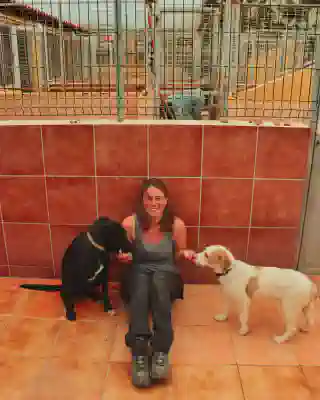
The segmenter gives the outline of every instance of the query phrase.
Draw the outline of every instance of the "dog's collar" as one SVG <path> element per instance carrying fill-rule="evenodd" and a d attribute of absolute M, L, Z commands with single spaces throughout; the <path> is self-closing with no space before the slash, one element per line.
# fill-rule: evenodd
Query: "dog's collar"
<path fill-rule="evenodd" d="M 232 269 L 233 268 L 229 268 L 222 273 L 216 273 L 216 276 L 219 278 L 227 275 Z"/>
<path fill-rule="evenodd" d="M 92 236 L 88 231 L 87 233 L 87 237 L 90 242 L 93 246 L 94 247 L 101 251 L 105 251 L 105 248 L 97 243 L 96 243 L 92 237 Z"/>

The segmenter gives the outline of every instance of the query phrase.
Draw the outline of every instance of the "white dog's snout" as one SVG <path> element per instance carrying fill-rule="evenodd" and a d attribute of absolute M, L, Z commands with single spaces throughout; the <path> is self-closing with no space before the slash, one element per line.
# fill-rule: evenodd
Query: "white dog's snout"
<path fill-rule="evenodd" d="M 195 265 L 198 267 L 204 267 L 205 263 L 203 262 L 205 261 L 204 258 L 204 254 L 202 253 L 197 253 L 196 256 L 195 261 Z"/>

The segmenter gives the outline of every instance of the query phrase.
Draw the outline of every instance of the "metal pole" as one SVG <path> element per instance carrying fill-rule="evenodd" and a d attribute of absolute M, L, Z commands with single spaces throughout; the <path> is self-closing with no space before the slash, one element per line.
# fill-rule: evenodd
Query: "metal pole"
<path fill-rule="evenodd" d="M 61 77 L 63 85 L 65 84 L 65 71 L 64 54 L 64 50 L 63 31 L 63 26 L 62 7 L 62 0 L 59 0 L 59 23 L 60 41 L 59 40 L 60 48 L 60 67 Z"/>
<path fill-rule="evenodd" d="M 230 53 L 230 65 L 231 73 L 229 89 L 229 94 L 236 92 L 237 88 L 237 84 L 239 64 L 238 62 L 239 58 L 239 46 L 240 24 L 240 2 L 234 1 L 231 6 L 232 7 L 231 12 L 231 31 L 230 36 L 231 34 Z"/>
<path fill-rule="evenodd" d="M 158 6 L 157 2 L 149 1 L 147 7 L 147 24 L 148 28 L 147 30 L 148 36 L 147 40 L 148 50 L 148 62 L 149 70 L 152 76 L 151 80 L 152 84 L 153 92 L 153 117 L 156 119 L 159 115 L 160 102 L 159 95 L 159 91 L 160 65 L 161 61 L 160 56 L 160 39 L 157 33 L 157 26 L 160 20 L 160 15 L 158 11 Z"/>
<path fill-rule="evenodd" d="M 11 28 L 11 42 L 13 58 L 13 64 L 14 72 L 13 70 L 14 80 L 13 87 L 16 89 L 21 89 L 21 80 L 20 69 L 19 58 L 18 49 L 17 34 L 17 30 L 16 26 L 13 25 Z"/>
<path fill-rule="evenodd" d="M 231 39 L 231 16 L 232 0 L 226 0 L 223 6 L 223 25 L 221 55 L 221 59 L 220 82 L 221 88 L 220 90 L 223 96 L 223 101 L 224 105 L 222 114 L 225 118 L 228 114 L 228 103 L 229 89 L 230 67 L 230 61 Z"/>
<path fill-rule="evenodd" d="M 121 8 L 121 0 L 115 0 L 115 11 L 116 43 L 116 84 L 117 106 L 117 117 L 119 122 L 123 121 L 124 117 L 124 91 L 122 75 L 123 53 L 122 27 Z"/>
<path fill-rule="evenodd" d="M 160 72 L 160 38 L 158 34 L 158 25 L 160 22 L 160 14 L 158 8 L 158 1 L 156 1 L 154 5 L 153 12 L 154 10 L 153 17 L 153 21 L 154 27 L 153 31 L 154 49 L 154 65 L 153 70 L 154 76 L 153 80 L 154 84 L 154 116 L 157 120 L 159 118 L 160 104 L 160 90 L 159 86 Z"/>
<path fill-rule="evenodd" d="M 320 119 L 320 37 L 317 31 L 315 50 L 314 56 L 315 62 L 312 80 L 312 98 L 311 109 L 312 113 L 311 118 L 311 129 L 313 133 L 320 134 L 319 117 Z"/>
<path fill-rule="evenodd" d="M 48 45 L 48 39 L 47 34 L 48 30 L 46 25 L 43 25 L 43 32 L 44 54 L 45 72 L 45 81 L 46 79 L 45 86 L 48 87 L 49 87 L 49 82 L 50 78 L 49 71 L 49 64 Z"/>

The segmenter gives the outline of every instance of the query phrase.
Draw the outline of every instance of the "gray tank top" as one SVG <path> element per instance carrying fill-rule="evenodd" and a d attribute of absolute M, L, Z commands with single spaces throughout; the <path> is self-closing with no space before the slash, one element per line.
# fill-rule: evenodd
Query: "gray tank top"
<path fill-rule="evenodd" d="M 161 241 L 155 244 L 147 243 L 143 241 L 142 231 L 137 217 L 135 217 L 135 235 L 133 257 L 133 267 L 145 271 L 152 272 L 159 271 L 179 273 L 179 272 L 175 264 L 175 243 L 170 232 L 162 234 L 164 235 Z"/>

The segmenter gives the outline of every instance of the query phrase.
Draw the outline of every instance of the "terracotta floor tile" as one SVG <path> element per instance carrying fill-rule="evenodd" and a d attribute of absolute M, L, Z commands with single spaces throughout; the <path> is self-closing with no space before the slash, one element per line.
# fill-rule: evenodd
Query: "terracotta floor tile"
<path fill-rule="evenodd" d="M 61 321 L 61 326 L 56 339 L 53 354 L 54 356 L 81 359 L 92 361 L 107 361 L 110 355 L 111 350 L 115 337 L 116 323 L 111 321 L 96 321 L 92 322 L 78 321 L 74 323 L 67 321 Z"/>
<path fill-rule="evenodd" d="M 214 323 L 212 326 L 193 326 L 183 327 L 179 326 L 175 328 L 175 338 L 172 349 L 171 358 L 171 362 L 176 365 L 178 364 L 197 365 L 235 364 L 230 331 L 225 324 Z"/>
<path fill-rule="evenodd" d="M 284 366 L 291 365 L 298 365 L 298 361 L 295 355 L 294 346 L 289 343 L 279 345 L 273 341 L 271 337 L 253 332 L 245 336 L 240 336 L 237 332 L 232 334 L 232 338 L 236 362 L 240 365 L 280 365 Z"/>
<path fill-rule="evenodd" d="M 302 370 L 312 394 L 312 399 L 315 400 L 319 400 L 320 398 L 320 367 L 315 366 L 311 367 L 302 366 Z"/>
<path fill-rule="evenodd" d="M 99 400 L 101 397 L 104 379 L 106 374 L 107 364 L 94 362 L 87 360 L 76 360 L 63 357 L 64 358 L 52 358 L 47 361 L 44 371 L 40 376 L 30 395 L 30 400 L 92 400 Z"/>
<path fill-rule="evenodd" d="M 85 299 L 84 301 L 79 302 L 76 306 L 77 316 L 77 320 L 95 320 L 110 319 L 108 318 L 115 319 L 112 317 L 108 316 L 108 314 L 104 312 L 103 305 L 95 302 L 89 299 Z"/>
<path fill-rule="evenodd" d="M 269 367 L 247 366 L 241 366 L 239 367 L 245 398 L 247 400 L 297 400 L 313 400 L 312 398 L 311 391 L 303 374 L 299 367 Z"/>
<path fill-rule="evenodd" d="M 294 346 L 294 350 L 299 363 L 302 365 L 320 366 L 320 340 L 319 342 L 320 334 L 320 304 L 319 300 L 316 304 L 314 315 L 314 326 L 311 327 L 309 333 L 301 333 L 294 338 L 293 342 Z"/>
<path fill-rule="evenodd" d="M 29 359 L 25 358 L 21 358 L 18 360 L 14 357 L 7 355 L 6 359 L 0 360 L 0 399 L 21 400 L 29 400 L 28 394 L 30 387 L 37 379 L 43 366 L 44 360 L 32 358 Z"/>
<path fill-rule="evenodd" d="M 172 396 L 173 390 L 170 379 L 165 384 L 155 385 L 147 389 L 138 389 L 132 386 L 130 372 L 130 364 L 126 363 L 110 363 L 105 386 L 104 393 L 102 397 L 103 400 L 122 400 L 126 398 L 133 400 L 137 399 L 160 400 L 165 399 L 172 400 L 175 398 Z"/>
<path fill-rule="evenodd" d="M 196 326 L 184 327 L 178 326 L 174 327 L 175 337 L 171 352 L 170 361 L 174 364 L 195 364 L 200 365 L 231 364 L 235 363 L 233 355 L 232 345 L 230 333 L 226 325 L 221 329 L 217 330 L 218 323 L 213 323 L 213 326 Z M 119 324 L 117 327 L 115 338 L 110 357 L 110 362 L 130 362 L 131 358 L 129 349 L 126 346 L 124 340 L 127 329 L 126 324 Z"/>
<path fill-rule="evenodd" d="M 59 292 L 45 292 L 35 291 L 20 289 L 20 291 L 24 291 L 27 293 L 27 297 L 21 309 L 21 314 L 28 317 L 49 318 L 60 318 L 64 316 L 64 310 L 62 302 L 60 298 Z"/>
<path fill-rule="evenodd" d="M 4 316 L 0 316 L 0 337 L 2 337 L 5 331 L 8 327 L 11 321 L 12 321 L 12 317 L 10 316 L 6 316 L 2 315 Z"/>
<path fill-rule="evenodd" d="M 21 282 L 21 278 L 2 277 L 1 277 L 0 278 L 0 286 L 1 290 L 5 288 L 12 287 L 16 287 L 16 289 Z"/>
<path fill-rule="evenodd" d="M 5 340 L 0 343 L 0 348 L 1 352 L 7 352 L 13 355 L 33 357 L 46 357 L 52 354 L 54 344 L 60 327 L 61 321 L 45 319 L 23 318 L 15 318 L 10 323 L 4 335 Z"/>
<path fill-rule="evenodd" d="M 298 361 L 300 365 L 320 366 L 320 329 L 313 328 L 309 333 L 302 333 L 294 339 L 294 352 Z"/>
<path fill-rule="evenodd" d="M 179 399 L 193 399 L 210 400 L 214 399 L 225 400 L 240 400 L 244 399 L 243 397 L 239 373 L 237 366 L 200 366 L 175 366 L 172 371 L 172 386 L 175 397 Z"/>
<path fill-rule="evenodd" d="M 181 301 L 177 301 L 173 308 L 173 321 L 176 326 L 205 325 L 212 325 L 214 321 L 213 316 L 217 313 L 219 313 L 219 307 L 222 302 L 221 286 L 217 285 L 185 285 L 185 298 Z"/>
<path fill-rule="evenodd" d="M 19 281 L 15 279 L 5 279 L 1 278 L 0 281 L 0 314 L 9 315 L 15 313 L 20 307 L 27 295 L 21 291 L 18 287 Z"/>
<path fill-rule="evenodd" d="M 130 362 L 131 360 L 131 356 L 130 351 L 125 344 L 125 335 L 127 332 L 128 328 L 126 324 L 118 324 L 116 328 L 115 337 L 112 348 L 110 357 L 110 361 L 113 362 Z"/>

